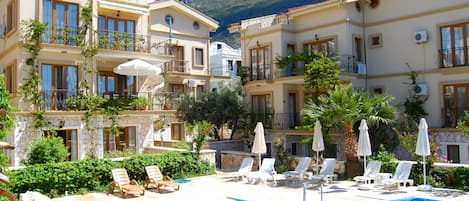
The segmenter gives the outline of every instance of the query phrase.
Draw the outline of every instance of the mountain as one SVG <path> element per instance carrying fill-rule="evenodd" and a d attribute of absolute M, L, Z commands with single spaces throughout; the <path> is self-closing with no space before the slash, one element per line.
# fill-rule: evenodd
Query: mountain
<path fill-rule="evenodd" d="M 237 49 L 239 46 L 239 34 L 230 34 L 227 29 L 230 24 L 242 21 L 243 20 L 267 15 L 283 13 L 289 8 L 320 2 L 324 0 L 184 0 L 184 2 L 207 15 L 218 21 L 220 26 L 216 32 L 211 34 L 211 41 L 222 41 Z"/>

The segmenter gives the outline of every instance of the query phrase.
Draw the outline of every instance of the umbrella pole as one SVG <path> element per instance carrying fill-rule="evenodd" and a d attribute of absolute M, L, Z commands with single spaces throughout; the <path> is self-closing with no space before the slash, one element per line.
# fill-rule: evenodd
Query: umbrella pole
<path fill-rule="evenodd" d="M 367 164 L 366 161 L 366 154 L 364 157 L 364 172 L 365 174 Z"/>
<path fill-rule="evenodd" d="M 317 151 L 316 165 L 316 169 L 318 175 L 319 173 L 319 151 Z"/>
<path fill-rule="evenodd" d="M 423 167 L 424 181 L 424 186 L 426 186 L 426 168 L 425 155 L 423 157 Z"/>
<path fill-rule="evenodd" d="M 259 167 L 259 172 L 261 168 L 261 153 L 259 153 L 259 159 L 258 157 L 259 163 L 258 162 Z"/>

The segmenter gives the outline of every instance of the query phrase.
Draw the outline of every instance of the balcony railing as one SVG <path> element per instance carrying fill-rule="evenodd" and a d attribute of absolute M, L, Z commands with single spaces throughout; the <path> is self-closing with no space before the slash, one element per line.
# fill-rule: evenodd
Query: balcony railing
<path fill-rule="evenodd" d="M 152 109 L 155 110 L 175 110 L 177 105 L 177 100 L 176 98 L 172 98 L 174 97 L 174 93 L 170 92 L 161 92 L 159 93 L 155 93 L 152 98 Z"/>
<path fill-rule="evenodd" d="M 43 107 L 46 110 L 64 110 L 66 109 L 65 105 L 67 98 L 77 95 L 77 93 L 75 90 L 63 89 L 53 89 L 51 90 L 42 90 L 41 94 L 42 94 L 44 104 Z"/>
<path fill-rule="evenodd" d="M 44 30 L 43 37 L 42 39 L 44 43 L 58 44 L 62 44 L 72 46 L 76 46 L 78 45 L 79 35 L 80 28 L 78 26 L 74 25 L 55 25 L 53 26 L 49 26 Z"/>
<path fill-rule="evenodd" d="M 248 121 L 251 122 L 262 122 L 264 127 L 264 128 L 268 129 L 287 130 L 292 130 L 296 129 L 296 127 L 304 125 L 302 123 L 302 118 L 300 113 L 250 113 L 248 116 Z"/>
<path fill-rule="evenodd" d="M 148 35 L 144 35 L 131 33 L 110 31 L 99 31 L 93 33 L 94 39 L 97 43 L 99 49 L 104 49 L 121 51 L 149 53 L 153 54 L 164 55 L 168 54 L 169 41 L 155 38 Z M 49 26 L 45 31 L 43 35 L 43 43 L 60 44 L 71 46 L 78 46 L 79 39 L 84 36 L 80 35 L 80 27 L 65 25 L 67 26 Z"/>
<path fill-rule="evenodd" d="M 355 56 L 343 54 L 337 55 L 332 55 L 338 63 L 339 64 L 339 68 L 342 72 L 355 73 L 360 73 L 359 65 L 360 63 L 356 58 Z M 288 77 L 304 75 L 304 70 L 305 66 L 303 63 L 302 65 L 296 64 L 291 64 L 283 69 L 277 68 L 274 74 L 274 78 Z"/>
<path fill-rule="evenodd" d="M 270 70 L 271 68 L 270 64 L 264 64 L 261 68 L 266 70 L 260 71 L 255 72 L 257 73 L 252 72 L 252 68 L 249 70 L 251 70 L 250 75 L 250 79 L 251 81 L 258 80 L 271 80 L 272 78 Z M 260 69 L 259 67 L 258 69 Z"/>
<path fill-rule="evenodd" d="M 234 72 L 234 66 L 222 65 L 221 66 L 217 66 L 213 68 L 210 69 L 211 73 L 211 75 L 226 76 L 231 76 L 236 75 L 236 72 Z"/>
<path fill-rule="evenodd" d="M 188 62 L 185 60 L 172 60 L 166 64 L 165 69 L 166 72 L 189 72 L 192 70 L 188 67 L 190 66 L 185 64 Z"/>
<path fill-rule="evenodd" d="M 468 66 L 469 64 L 469 56 L 467 53 L 469 52 L 469 48 L 462 47 L 460 48 L 455 48 L 441 49 L 439 50 L 440 62 L 440 67 L 443 68 L 453 67 L 462 66 Z"/>

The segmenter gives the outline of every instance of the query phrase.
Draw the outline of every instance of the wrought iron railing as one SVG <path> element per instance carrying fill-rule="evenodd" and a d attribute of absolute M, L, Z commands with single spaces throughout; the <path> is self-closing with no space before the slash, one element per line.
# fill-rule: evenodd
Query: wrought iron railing
<path fill-rule="evenodd" d="M 152 97 L 152 109 L 157 111 L 162 110 L 175 110 L 177 105 L 177 98 L 174 98 L 174 93 L 170 92 L 158 92 L 160 93 L 155 93 Z"/>
<path fill-rule="evenodd" d="M 77 95 L 77 93 L 75 90 L 65 89 L 50 89 L 48 90 L 42 90 L 41 95 L 42 93 L 43 103 L 43 108 L 46 110 L 64 110 L 66 109 L 65 105 L 67 98 Z"/>
<path fill-rule="evenodd" d="M 165 64 L 165 72 L 189 72 L 192 70 L 188 67 L 190 66 L 185 64 L 188 62 L 185 60 L 171 60 L 171 61 Z"/>
<path fill-rule="evenodd" d="M 93 33 L 94 40 L 97 41 L 97 45 L 99 49 L 103 49 L 123 51 L 148 53 L 162 55 L 167 55 L 169 52 L 168 48 L 170 47 L 169 40 L 157 38 L 147 35 L 123 32 L 108 31 L 98 31 Z M 62 44 L 70 46 L 78 46 L 81 38 L 85 37 L 84 34 L 80 33 L 80 27 L 67 25 L 59 26 L 55 25 L 53 26 L 48 26 L 43 34 L 43 43 L 58 44 Z"/>
<path fill-rule="evenodd" d="M 302 117 L 300 113 L 250 113 L 248 116 L 248 122 L 262 122 L 264 127 L 264 128 L 268 129 L 287 130 L 293 130 L 297 128 L 299 126 L 303 126 L 302 119 Z"/>
<path fill-rule="evenodd" d="M 235 68 L 234 66 L 222 65 L 211 68 L 210 71 L 211 75 L 226 76 L 232 76 L 236 75 Z"/>
<path fill-rule="evenodd" d="M 440 67 L 443 68 L 453 67 L 462 66 L 468 66 L 469 64 L 469 54 L 468 56 L 469 48 L 467 47 L 461 47 L 459 48 L 453 48 L 441 49 L 439 50 L 440 62 Z"/>
<path fill-rule="evenodd" d="M 256 69 L 263 69 L 263 71 L 259 71 L 255 72 L 252 71 L 252 67 L 251 66 L 250 73 L 250 79 L 251 81 L 258 80 L 270 80 L 272 79 L 271 72 L 271 65 L 269 64 L 263 64 L 262 67 Z"/>

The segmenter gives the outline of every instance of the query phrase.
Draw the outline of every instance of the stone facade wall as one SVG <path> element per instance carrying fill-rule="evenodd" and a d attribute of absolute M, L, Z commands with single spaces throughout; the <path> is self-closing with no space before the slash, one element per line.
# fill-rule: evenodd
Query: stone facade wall
<path fill-rule="evenodd" d="M 90 133 L 85 127 L 85 122 L 82 120 L 84 112 L 51 112 L 45 114 L 45 120 L 51 123 L 52 127 L 58 130 L 72 129 L 77 130 L 77 143 L 76 147 L 78 160 L 86 158 L 90 151 L 94 152 L 95 156 L 99 157 L 103 157 L 104 153 L 103 138 L 103 128 L 110 127 L 111 123 L 104 115 L 96 115 L 90 122 L 91 127 L 98 128 Z M 7 136 L 7 142 L 15 146 L 14 150 L 7 151 L 7 155 L 11 166 L 17 166 L 21 165 L 21 161 L 26 158 L 28 150 L 32 141 L 38 137 L 43 135 L 41 131 L 35 129 L 31 129 L 34 118 L 28 113 L 17 114 L 17 126 L 14 130 L 14 134 Z M 136 126 L 136 150 L 143 153 L 144 147 L 153 145 L 153 119 L 155 118 L 153 114 L 140 114 L 136 112 L 124 113 L 118 117 L 118 123 L 119 127 Z"/>
<path fill-rule="evenodd" d="M 244 152 L 232 151 L 221 151 L 221 169 L 224 170 L 238 170 L 241 164 L 242 160 L 246 157 L 250 157 L 254 158 L 253 170 L 257 170 L 258 168 L 258 155 L 256 154 Z"/>

